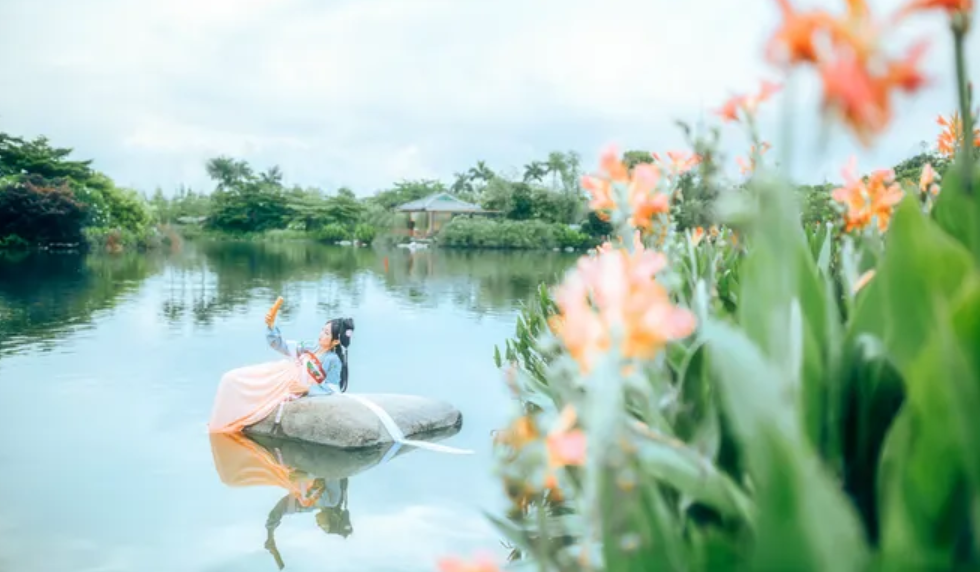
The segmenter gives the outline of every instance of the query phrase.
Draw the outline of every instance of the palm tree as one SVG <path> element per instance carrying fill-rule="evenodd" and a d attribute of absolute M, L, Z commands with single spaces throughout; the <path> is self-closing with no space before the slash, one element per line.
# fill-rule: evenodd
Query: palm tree
<path fill-rule="evenodd" d="M 488 182 L 494 178 L 495 174 L 488 166 L 485 161 L 481 160 L 477 162 L 475 167 L 470 168 L 469 175 L 471 180 L 481 180 L 484 182 Z"/>
<path fill-rule="evenodd" d="M 568 163 L 564 154 L 558 151 L 554 151 L 549 154 L 545 164 L 546 172 L 552 174 L 552 187 L 557 190 L 559 178 L 563 176 L 568 166 Z"/>
<path fill-rule="evenodd" d="M 548 173 L 545 163 L 538 161 L 533 161 L 525 166 L 523 180 L 525 183 L 534 182 L 540 182 Z"/>

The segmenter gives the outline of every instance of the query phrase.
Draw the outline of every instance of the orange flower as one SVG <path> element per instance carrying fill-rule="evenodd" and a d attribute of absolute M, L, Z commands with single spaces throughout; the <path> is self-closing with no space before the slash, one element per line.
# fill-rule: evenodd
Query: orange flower
<path fill-rule="evenodd" d="M 940 115 L 937 119 L 937 123 L 945 128 L 938 135 L 937 143 L 939 153 L 948 158 L 953 158 L 962 143 L 963 135 L 963 123 L 958 111 L 954 111 L 949 118 L 944 117 Z M 974 147 L 980 147 L 980 127 L 974 129 Z"/>
<path fill-rule="evenodd" d="M 688 336 L 695 329 L 695 318 L 690 311 L 672 306 L 667 290 L 653 278 L 666 266 L 666 258 L 662 253 L 646 250 L 638 243 L 632 254 L 622 250 L 600 250 L 595 257 L 580 259 L 577 266 L 566 278 L 556 292 L 556 302 L 565 320 L 562 336 L 565 347 L 585 372 L 589 372 L 597 355 L 608 350 L 611 344 L 609 332 L 613 325 L 622 327 L 625 338 L 621 349 L 625 357 L 651 357 L 659 352 L 667 342 Z"/>
<path fill-rule="evenodd" d="M 660 180 L 660 170 L 654 165 L 643 163 L 636 165 L 631 172 L 621 160 L 615 148 L 611 146 L 601 155 L 600 166 L 601 176 L 587 176 L 583 178 L 583 186 L 592 196 L 589 206 L 593 211 L 614 210 L 618 207 L 613 190 L 613 184 L 627 184 L 627 202 L 631 212 L 630 224 L 636 228 L 651 229 L 653 217 L 658 214 L 665 214 L 669 212 L 669 196 L 656 191 Z"/>
<path fill-rule="evenodd" d="M 870 76 L 866 68 L 852 57 L 842 57 L 822 66 L 820 70 L 824 88 L 823 95 L 824 109 L 837 112 L 844 122 L 852 128 L 861 143 L 867 144 L 873 134 L 881 132 L 887 125 L 891 118 L 886 85 Z"/>
<path fill-rule="evenodd" d="M 740 168 L 740 172 L 743 174 L 748 174 L 754 172 L 757 166 L 756 163 L 756 146 L 753 144 L 750 148 L 749 159 L 747 160 L 737 156 L 736 161 Z M 767 142 L 762 142 L 758 151 L 758 157 L 764 155 L 772 146 Z"/>
<path fill-rule="evenodd" d="M 938 10 L 947 12 L 951 16 L 957 13 L 967 14 L 973 10 L 973 0 L 910 0 L 898 13 L 899 19 L 914 13 L 933 10 Z"/>
<path fill-rule="evenodd" d="M 562 411 L 554 427 L 550 430 L 546 440 L 548 455 L 548 465 L 550 469 L 554 469 L 571 465 L 583 465 L 585 461 L 586 441 L 584 433 L 579 429 L 574 429 L 577 419 L 577 415 L 573 406 L 567 405 Z"/>
<path fill-rule="evenodd" d="M 923 167 L 920 177 L 919 186 L 920 191 L 924 194 L 928 193 L 934 195 L 938 195 L 940 188 L 936 181 L 940 178 L 930 163 L 926 163 Z"/>
<path fill-rule="evenodd" d="M 524 447 L 538 438 L 539 434 L 533 420 L 528 415 L 522 415 L 514 420 L 509 427 L 497 432 L 494 436 L 494 444 L 507 446 L 518 450 Z"/>
<path fill-rule="evenodd" d="M 724 120 L 735 122 L 739 121 L 739 111 L 751 116 L 755 114 L 759 105 L 770 98 L 781 89 L 781 85 L 768 81 L 762 81 L 759 92 L 754 95 L 737 94 L 728 99 L 717 112 Z"/>
<path fill-rule="evenodd" d="M 667 151 L 667 157 L 668 169 L 671 174 L 676 175 L 683 174 L 699 164 L 702 159 L 700 155 L 693 153 L 688 153 L 676 151 Z M 655 161 L 659 162 L 663 161 L 659 155 L 655 152 L 651 154 Z"/>
<path fill-rule="evenodd" d="M 890 170 L 877 170 L 864 181 L 856 176 L 856 161 L 853 157 L 843 171 L 845 186 L 834 190 L 832 196 L 834 200 L 844 204 L 846 208 L 844 218 L 846 226 L 845 231 L 862 230 L 870 226 L 873 221 L 877 221 L 877 227 L 880 232 L 887 230 L 894 206 L 901 201 L 903 194 L 900 186 L 894 180 L 894 172 Z"/>
<path fill-rule="evenodd" d="M 457 557 L 447 557 L 440 560 L 438 566 L 440 572 L 500 572 L 500 568 L 495 564 L 489 556 L 483 555 L 478 555 L 471 563 Z"/>
<path fill-rule="evenodd" d="M 805 13 L 796 12 L 788 0 L 776 0 L 783 17 L 783 24 L 773 35 L 766 48 L 767 59 L 775 63 L 781 63 L 787 65 L 796 65 L 802 63 L 816 63 L 818 59 L 818 52 L 814 40 L 819 32 L 831 28 L 835 25 L 835 20 L 830 14 L 822 10 Z"/>
<path fill-rule="evenodd" d="M 880 134 L 892 119 L 891 94 L 897 90 L 914 93 L 927 83 L 919 69 L 926 47 L 925 42 L 917 42 L 902 58 L 894 59 L 883 51 L 879 37 L 883 26 L 873 20 L 864 0 L 849 0 L 846 15 L 835 18 L 823 11 L 797 13 L 790 5 L 788 0 L 777 0 L 782 11 L 784 23 L 771 39 L 768 51 L 770 60 L 790 65 L 811 64 L 818 70 L 823 83 L 823 109 L 837 113 L 862 144 L 869 145 L 872 136 Z"/>
<path fill-rule="evenodd" d="M 639 164 L 634 168 L 628 190 L 628 199 L 632 214 L 631 219 L 631 225 L 636 228 L 643 228 L 648 229 L 652 227 L 653 217 L 658 214 L 664 214 L 669 212 L 669 195 L 655 191 L 660 177 L 659 171 L 655 166 L 647 164 Z"/>
<path fill-rule="evenodd" d="M 691 237 L 692 245 L 697 246 L 705 236 L 705 230 L 701 227 L 696 227 L 692 232 Z"/>

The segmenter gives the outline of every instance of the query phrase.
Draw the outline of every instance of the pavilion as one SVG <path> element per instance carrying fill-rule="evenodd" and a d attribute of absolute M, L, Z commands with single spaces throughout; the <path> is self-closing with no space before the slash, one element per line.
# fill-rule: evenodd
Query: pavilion
<path fill-rule="evenodd" d="M 450 219 L 457 214 L 494 214 L 495 211 L 488 211 L 479 206 L 462 200 L 446 192 L 439 192 L 416 200 L 405 203 L 395 208 L 396 212 L 406 213 L 414 221 L 413 213 L 425 213 L 427 217 L 427 229 L 424 236 L 430 236 L 441 226 L 435 223 L 436 215 L 443 214 L 448 214 Z"/>

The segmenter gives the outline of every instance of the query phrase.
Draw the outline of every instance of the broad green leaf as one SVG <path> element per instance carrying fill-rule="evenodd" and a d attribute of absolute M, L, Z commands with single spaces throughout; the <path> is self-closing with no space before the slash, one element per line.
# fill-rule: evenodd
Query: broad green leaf
<path fill-rule="evenodd" d="M 711 362 L 720 385 L 723 405 L 741 445 L 745 449 L 756 488 L 757 519 L 754 558 L 755 568 L 761 570 L 831 570 L 838 572 L 864 569 L 868 556 L 862 529 L 854 511 L 815 453 L 812 445 L 804 435 L 800 418 L 778 370 L 743 332 L 719 322 L 709 322 L 705 327 Z"/>
<path fill-rule="evenodd" d="M 839 439 L 827 429 L 839 427 L 840 413 L 836 406 L 839 402 L 839 359 L 840 321 L 833 294 L 825 277 L 821 277 L 800 221 L 799 211 L 792 194 L 780 185 L 770 183 L 759 185 L 759 212 L 750 233 L 751 249 L 741 267 L 738 315 L 738 322 L 771 360 L 783 368 L 783 380 L 801 379 L 796 407 L 802 412 L 808 438 L 835 463 L 839 456 Z M 784 361 L 795 351 L 787 345 L 791 302 L 798 299 L 802 313 L 803 371 L 787 371 L 795 365 Z"/>
<path fill-rule="evenodd" d="M 844 385 L 846 392 L 842 397 L 843 409 L 845 416 L 843 439 L 846 469 L 843 473 L 844 487 L 865 523 L 869 537 L 877 539 L 879 526 L 878 480 L 879 460 L 884 441 L 905 398 L 901 376 L 893 363 L 888 360 L 887 350 L 880 341 L 869 335 L 861 338 L 858 349 L 844 373 L 847 377 Z"/>
<path fill-rule="evenodd" d="M 932 214 L 939 226 L 973 253 L 976 260 L 980 262 L 980 200 L 975 196 L 969 196 L 965 194 L 963 186 L 963 167 L 958 161 L 949 165 L 944 174 L 941 186 L 941 191 L 932 210 Z M 975 187 L 980 181 L 980 168 L 976 168 L 974 177 Z"/>
<path fill-rule="evenodd" d="M 730 477 L 717 469 L 709 460 L 680 442 L 666 436 L 654 434 L 635 424 L 636 431 L 640 436 L 638 456 L 643 473 L 670 486 L 694 500 L 713 508 L 726 517 L 735 517 L 746 523 L 751 523 L 753 512 L 751 501 Z"/>
<path fill-rule="evenodd" d="M 854 315 L 849 327 L 847 347 L 853 351 L 858 337 L 868 333 L 882 340 L 899 369 L 904 373 L 924 346 L 941 300 L 950 300 L 961 287 L 965 278 L 973 270 L 973 261 L 965 248 L 922 214 L 914 197 L 906 197 L 896 210 L 888 235 L 885 255 L 874 277 L 857 300 Z"/>
<path fill-rule="evenodd" d="M 892 560 L 924 566 L 950 568 L 956 563 L 961 541 L 970 532 L 970 505 L 980 490 L 980 380 L 977 351 L 980 346 L 980 276 L 974 275 L 965 287 L 965 292 L 949 305 L 937 303 L 933 326 L 929 328 L 925 347 L 906 369 L 907 402 L 883 460 L 882 480 L 883 514 L 882 542 L 886 557 Z"/>

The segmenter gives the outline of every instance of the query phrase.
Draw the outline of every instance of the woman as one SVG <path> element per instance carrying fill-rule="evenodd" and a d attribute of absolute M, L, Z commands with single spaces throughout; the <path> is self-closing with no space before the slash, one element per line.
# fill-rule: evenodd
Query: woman
<path fill-rule="evenodd" d="M 309 348 L 301 342 L 284 341 L 274 321 L 284 299 L 279 297 L 266 316 L 267 340 L 271 347 L 285 355 L 287 359 L 240 368 L 227 372 L 222 378 L 218 388 L 209 424 L 209 431 L 215 433 L 228 433 L 237 432 L 264 419 L 284 402 L 311 393 L 327 394 L 346 391 L 348 376 L 347 353 L 354 327 L 352 318 L 329 320 L 321 330 L 317 345 Z"/>

